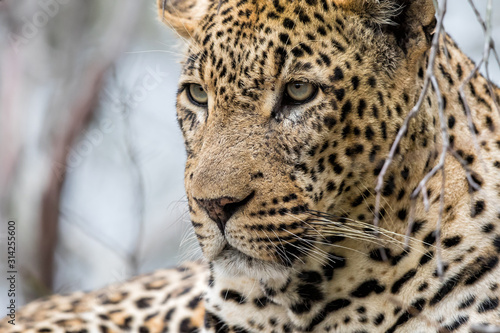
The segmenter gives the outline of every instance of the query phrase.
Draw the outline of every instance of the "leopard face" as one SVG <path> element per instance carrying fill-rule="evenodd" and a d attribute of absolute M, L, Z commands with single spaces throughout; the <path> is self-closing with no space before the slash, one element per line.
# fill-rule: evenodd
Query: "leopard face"
<path fill-rule="evenodd" d="M 308 222 L 318 217 L 313 212 L 326 212 L 341 219 L 348 215 L 370 220 L 370 196 L 364 188 L 372 186 L 393 138 L 406 115 L 402 112 L 414 102 L 415 91 L 408 89 L 405 80 L 417 76 L 417 66 L 398 43 L 396 33 L 378 33 L 379 25 L 364 16 L 345 16 L 346 10 L 326 1 L 309 1 L 283 6 L 278 2 L 243 1 L 236 3 L 211 4 L 207 12 L 190 34 L 192 38 L 182 72 L 177 100 L 178 120 L 184 136 L 187 153 L 185 184 L 193 225 L 204 254 L 211 261 L 231 254 L 234 260 L 245 267 L 289 267 L 308 254 L 311 243 L 326 236 Z M 411 50 L 413 58 L 428 47 L 425 28 L 421 28 Z M 434 140 L 430 132 L 419 136 L 423 139 Z"/>

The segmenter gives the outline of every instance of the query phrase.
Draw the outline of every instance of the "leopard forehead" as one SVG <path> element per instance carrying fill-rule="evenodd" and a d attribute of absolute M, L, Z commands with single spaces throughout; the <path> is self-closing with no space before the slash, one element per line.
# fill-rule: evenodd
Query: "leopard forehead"
<path fill-rule="evenodd" d="M 341 67 L 360 66 L 363 58 L 374 59 L 367 71 L 383 72 L 392 70 L 397 56 L 395 50 L 387 46 L 387 35 L 377 34 L 373 22 L 360 16 L 346 15 L 345 11 L 336 7 L 334 3 L 310 1 L 306 2 L 299 1 L 291 5 L 281 6 L 279 2 L 255 1 L 228 2 L 209 13 L 199 22 L 199 26 L 194 30 L 183 72 L 183 79 L 200 81 L 210 90 L 220 89 L 213 94 L 224 95 L 220 90 L 221 86 L 226 86 L 225 91 L 233 86 L 243 93 L 273 89 L 277 83 L 298 78 L 329 84 L 336 78 L 332 76 L 331 68 L 337 68 L 337 76 Z M 253 94 L 249 99 L 258 100 L 260 96 Z"/>

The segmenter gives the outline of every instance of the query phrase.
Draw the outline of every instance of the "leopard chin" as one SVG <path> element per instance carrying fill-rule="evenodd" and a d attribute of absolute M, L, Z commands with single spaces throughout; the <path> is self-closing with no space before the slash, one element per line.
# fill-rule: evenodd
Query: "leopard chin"
<path fill-rule="evenodd" d="M 252 257 L 243 253 L 237 249 L 228 244 L 227 244 L 212 263 L 217 275 L 221 275 L 227 277 L 244 277 L 253 279 L 259 281 L 272 281 L 278 283 L 287 281 L 291 272 L 291 268 L 285 266 L 279 263 L 272 262 Z"/>

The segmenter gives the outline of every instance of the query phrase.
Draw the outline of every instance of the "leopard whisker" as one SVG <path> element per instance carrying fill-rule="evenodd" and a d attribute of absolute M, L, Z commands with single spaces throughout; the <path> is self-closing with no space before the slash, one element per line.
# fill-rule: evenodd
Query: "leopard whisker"
<path fill-rule="evenodd" d="M 324 251 L 316 247 L 311 253 L 307 251 L 303 248 L 293 243 L 285 241 L 288 242 L 286 243 L 296 248 L 303 254 L 318 262 L 319 264 L 323 264 L 322 260 L 320 259 L 324 258 L 327 253 Z M 298 235 L 287 230 L 284 230 L 287 232 L 297 239 L 299 241 L 308 243 L 310 245 L 309 241 Z M 315 255 L 310 255 L 313 254 Z"/>
<path fill-rule="evenodd" d="M 311 242 L 316 243 L 322 245 L 331 246 L 337 248 L 348 250 L 355 252 L 364 256 L 366 256 L 368 255 L 364 252 L 345 246 L 343 246 L 336 244 L 327 243 L 316 240 L 311 240 Z"/>
<path fill-rule="evenodd" d="M 401 241 L 390 235 L 393 234 L 397 236 L 402 237 L 400 234 L 388 232 L 378 232 L 386 238 L 377 237 L 374 232 L 373 235 L 355 230 L 356 229 L 348 229 L 344 228 L 340 229 L 337 227 L 330 226 L 328 221 L 318 221 L 312 223 L 323 226 L 322 232 L 327 234 L 331 236 L 349 236 L 350 239 L 366 240 L 372 243 L 377 244 L 383 243 L 384 244 L 393 244 L 397 246 L 402 249 L 414 249 L 416 246 L 407 246 L 404 241 Z M 433 246 L 414 238 L 410 238 L 417 243 L 421 243 L 427 246 Z"/>
<path fill-rule="evenodd" d="M 313 249 L 320 253 L 318 254 L 323 256 L 320 258 L 323 258 L 328 257 L 329 253 L 321 249 L 313 244 L 313 243 L 317 243 L 323 245 L 333 246 L 338 248 L 342 248 L 356 252 L 365 255 L 363 252 L 352 249 L 348 247 L 342 246 L 335 244 L 326 243 L 315 240 L 311 240 L 305 239 L 291 232 L 287 231 L 285 231 L 291 234 L 293 236 L 297 237 L 298 240 L 308 243 L 311 247 Z M 323 264 L 323 261 L 319 261 L 320 264 Z M 310 253 L 306 253 L 307 256 Z"/>
<path fill-rule="evenodd" d="M 378 227 L 374 226 L 373 224 L 355 220 L 345 217 L 338 217 L 324 212 L 314 211 L 309 211 L 312 215 L 322 217 L 315 219 L 308 219 L 309 224 L 320 225 L 322 226 L 321 232 L 330 232 L 330 235 L 348 235 L 352 239 L 359 239 L 372 240 L 378 238 L 377 234 L 383 235 L 385 238 L 380 240 L 387 244 L 393 244 L 404 250 L 413 249 L 418 249 L 413 245 L 408 246 L 404 241 L 407 236 Z M 420 243 L 429 247 L 435 247 L 431 244 L 428 244 L 418 239 L 411 237 L 407 238 L 415 243 Z M 361 226 L 373 233 L 373 235 L 364 231 L 358 230 Z M 337 221 L 337 219 L 343 219 L 343 222 Z M 397 237 L 398 237 L 404 240 L 397 240 Z M 422 251 L 417 251 L 422 253 Z"/>
<path fill-rule="evenodd" d="M 369 223 L 352 219 L 347 217 L 339 217 L 322 212 L 314 211 L 311 210 L 307 212 L 313 213 L 313 215 L 319 216 L 323 218 L 324 220 L 317 219 L 317 221 L 324 221 L 327 223 L 339 223 L 341 227 L 349 226 L 353 226 L 358 227 L 362 226 L 374 232 L 379 232 L 387 236 L 391 235 L 398 236 L 403 238 L 407 236 L 406 235 L 398 233 L 379 227 L 374 226 L 372 223 Z M 417 238 L 409 237 L 410 240 L 419 241 Z M 344 222 L 337 221 L 333 219 L 343 219 Z M 350 222 L 352 223 L 345 223 L 345 221 Z M 314 219 L 309 219 L 312 221 Z"/>

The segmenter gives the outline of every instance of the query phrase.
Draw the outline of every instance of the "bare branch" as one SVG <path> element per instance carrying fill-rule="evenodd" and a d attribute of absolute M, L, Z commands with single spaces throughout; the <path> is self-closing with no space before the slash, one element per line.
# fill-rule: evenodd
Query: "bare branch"
<path fill-rule="evenodd" d="M 479 69 L 482 65 L 485 59 L 481 59 L 481 60 L 469 74 L 459 87 L 459 91 L 460 97 L 463 103 L 466 114 L 468 125 L 476 152 L 478 154 L 478 158 L 481 162 L 486 173 L 487 171 L 487 167 L 482 156 L 476 133 L 476 129 L 472 119 L 472 113 L 465 94 L 464 86 L 470 82 L 473 77 L 477 74 Z"/>

